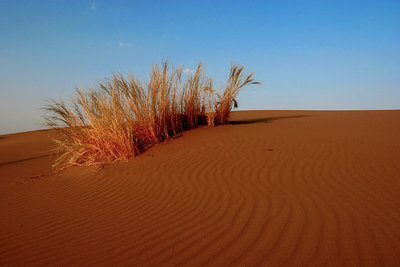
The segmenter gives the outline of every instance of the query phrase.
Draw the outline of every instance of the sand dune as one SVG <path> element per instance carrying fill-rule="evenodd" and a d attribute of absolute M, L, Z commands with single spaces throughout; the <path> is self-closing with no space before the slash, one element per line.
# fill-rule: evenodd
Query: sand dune
<path fill-rule="evenodd" d="M 122 163 L 108 165 L 103 168 L 87 167 L 74 167 L 53 175 L 43 175 L 50 167 L 51 131 L 40 131 L 0 136 L 0 265 L 97 265 L 126 264 L 140 266 L 209 266 L 400 266 L 400 111 L 249 111 L 233 113 L 234 124 L 210 128 L 195 129 L 184 133 L 183 137 L 155 146 L 136 159 Z"/>

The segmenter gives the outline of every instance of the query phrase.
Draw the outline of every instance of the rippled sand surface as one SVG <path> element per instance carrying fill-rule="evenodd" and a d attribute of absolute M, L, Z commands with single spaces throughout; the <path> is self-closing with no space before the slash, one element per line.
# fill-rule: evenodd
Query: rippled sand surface
<path fill-rule="evenodd" d="M 180 138 L 155 146 L 139 157 L 128 162 L 108 165 L 103 168 L 85 167 L 74 167 L 53 175 L 44 175 L 51 164 L 51 131 L 40 131 L 0 136 L 0 266 L 80 265 L 193 266 L 400 266 L 400 111 L 244 111 L 233 113 L 233 124 L 210 128 L 201 128 L 186 132 Z"/>

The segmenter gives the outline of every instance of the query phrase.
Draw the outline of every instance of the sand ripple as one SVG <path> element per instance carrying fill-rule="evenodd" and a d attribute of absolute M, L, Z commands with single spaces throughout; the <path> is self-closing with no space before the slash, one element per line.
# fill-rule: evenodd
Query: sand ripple
<path fill-rule="evenodd" d="M 236 112 L 237 124 L 192 130 L 170 143 L 157 145 L 135 160 L 108 166 L 100 170 L 93 168 L 72 168 L 56 175 L 27 182 L 16 178 L 10 183 L 10 168 L 18 166 L 10 163 L 0 165 L 2 176 L 0 194 L 0 265 L 95 265 L 126 264 L 140 266 L 376 266 L 400 266 L 400 142 L 400 111 L 326 112 L 282 111 Z M 29 164 L 38 164 L 31 160 L 18 160 L 15 164 L 29 171 Z M 14 137 L 8 136 L 0 141 L 5 142 Z"/>

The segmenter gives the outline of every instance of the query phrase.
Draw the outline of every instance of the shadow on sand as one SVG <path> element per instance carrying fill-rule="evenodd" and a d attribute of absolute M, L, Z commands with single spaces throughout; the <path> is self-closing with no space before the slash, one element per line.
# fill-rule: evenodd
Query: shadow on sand
<path fill-rule="evenodd" d="M 229 124 L 236 125 L 248 124 L 259 123 L 269 123 L 276 120 L 286 119 L 301 118 L 309 117 L 311 116 L 301 115 L 295 115 L 293 116 L 287 116 L 273 117 L 261 118 L 257 119 L 241 120 L 234 120 L 229 122 Z"/>

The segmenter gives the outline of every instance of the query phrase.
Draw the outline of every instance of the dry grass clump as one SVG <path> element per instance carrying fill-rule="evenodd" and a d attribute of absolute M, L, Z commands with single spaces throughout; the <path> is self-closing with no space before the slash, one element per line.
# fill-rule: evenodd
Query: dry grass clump
<path fill-rule="evenodd" d="M 70 106 L 62 100 L 50 100 L 45 109 L 49 112 L 45 118 L 49 126 L 57 129 L 60 133 L 57 140 L 58 152 L 55 166 L 62 167 L 73 165 L 90 165 L 98 163 L 107 163 L 124 160 L 137 156 L 145 149 L 174 136 L 187 129 L 206 124 L 211 126 L 228 123 L 231 109 L 238 106 L 235 99 L 241 88 L 250 84 L 260 84 L 253 79 L 253 74 L 243 75 L 243 66 L 232 65 L 228 81 L 221 96 L 216 93 L 211 79 L 205 76 L 203 68 L 200 63 L 194 73 L 186 81 L 182 82 L 182 68 L 170 69 L 166 62 L 160 66 L 154 66 L 148 82 L 143 84 L 132 75 L 115 74 L 110 78 L 99 83 L 97 88 L 85 92 L 77 89 Z"/>

